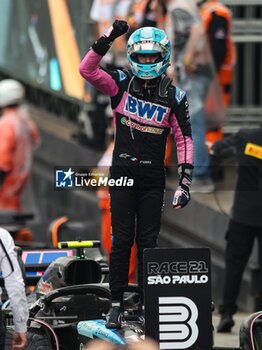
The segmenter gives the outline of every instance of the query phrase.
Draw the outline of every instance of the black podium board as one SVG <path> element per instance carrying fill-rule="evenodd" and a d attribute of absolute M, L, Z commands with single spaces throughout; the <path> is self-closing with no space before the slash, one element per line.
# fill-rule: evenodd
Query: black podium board
<path fill-rule="evenodd" d="M 208 248 L 168 249 L 156 248 L 158 249 L 145 249 L 144 255 L 145 321 L 145 335 L 155 339 L 159 344 L 160 349 L 177 349 L 212 350 L 212 324 L 211 301 L 211 272 L 210 253 Z"/>

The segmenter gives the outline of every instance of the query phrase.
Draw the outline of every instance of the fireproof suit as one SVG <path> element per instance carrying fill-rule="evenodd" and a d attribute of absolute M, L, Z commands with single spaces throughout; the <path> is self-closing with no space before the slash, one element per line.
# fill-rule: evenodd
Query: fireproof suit
<path fill-rule="evenodd" d="M 163 75 L 156 81 L 151 81 L 147 84 L 142 80 L 129 73 L 120 70 L 112 71 L 101 69 L 98 65 L 103 56 L 95 52 L 93 46 L 80 64 L 80 73 L 87 81 L 103 92 L 110 96 L 115 128 L 115 142 L 110 177 L 116 179 L 123 176 L 134 180 L 134 186 L 118 188 L 110 188 L 111 221 L 113 239 L 110 257 L 110 287 L 112 295 L 112 299 L 121 300 L 128 281 L 128 272 L 130 252 L 134 239 L 136 239 L 138 254 L 138 283 L 142 293 L 143 277 L 143 249 L 156 247 L 160 226 L 160 220 L 163 203 L 165 180 L 164 161 L 167 135 L 172 127 L 177 146 L 178 164 L 192 168 L 193 158 L 193 149 L 187 99 L 183 90 L 170 85 L 163 88 L 167 80 Z"/>
<path fill-rule="evenodd" d="M 111 223 L 110 202 L 110 198 L 108 186 L 106 188 L 98 189 L 97 196 L 100 200 L 99 204 L 99 208 L 100 208 L 102 212 L 101 233 L 101 242 L 103 248 L 107 254 L 109 260 L 111 249 L 112 244 L 111 235 Z M 107 174 L 112 160 L 112 155 L 114 146 L 114 142 L 112 141 L 104 154 L 98 163 L 98 169 Z M 129 269 L 129 283 L 135 283 L 136 279 L 136 247 L 135 243 L 132 247 L 131 251 Z"/>
<path fill-rule="evenodd" d="M 4 174 L 3 180 L 0 185 L 0 210 L 10 210 L 21 211 L 21 195 L 29 177 L 31 171 L 31 167 L 33 147 L 39 142 L 39 136 L 38 131 L 34 123 L 29 118 L 23 108 L 11 108 L 3 114 L 0 118 L 0 173 Z"/>
<path fill-rule="evenodd" d="M 223 303 L 220 307 L 220 314 L 234 314 L 237 310 L 236 301 L 239 293 L 242 276 L 252 250 L 255 238 L 257 237 L 259 246 L 259 254 L 260 276 L 258 283 L 259 289 L 256 302 L 258 307 L 256 311 L 261 310 L 262 304 L 262 199 L 262 123 L 258 129 L 243 129 L 231 136 L 214 143 L 211 149 L 214 156 L 220 158 L 235 154 L 238 165 L 238 176 L 235 191 L 234 201 L 231 212 L 231 218 L 226 235 L 227 242 L 226 251 L 226 270 L 225 283 L 223 297 Z"/>

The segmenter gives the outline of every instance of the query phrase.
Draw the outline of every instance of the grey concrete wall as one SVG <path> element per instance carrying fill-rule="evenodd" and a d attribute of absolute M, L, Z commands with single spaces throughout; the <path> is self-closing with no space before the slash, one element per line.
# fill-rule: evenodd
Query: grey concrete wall
<path fill-rule="evenodd" d="M 92 231 L 94 231 L 94 238 L 99 238 L 100 234 L 100 228 L 101 214 L 98 205 L 98 200 L 94 191 L 86 190 L 87 191 L 67 190 L 58 191 L 54 189 L 55 179 L 55 172 L 54 167 L 61 166 L 67 169 L 70 166 L 79 166 L 87 168 L 93 167 L 97 164 L 100 154 L 89 149 L 45 131 L 41 130 L 41 144 L 35 152 L 34 156 L 33 169 L 31 183 L 24 195 L 24 206 L 25 210 L 34 212 L 36 218 L 30 223 L 35 231 L 35 238 L 38 240 L 45 240 L 48 226 L 51 221 L 60 216 L 67 216 L 70 220 L 75 221 L 79 220 L 89 223 Z"/>

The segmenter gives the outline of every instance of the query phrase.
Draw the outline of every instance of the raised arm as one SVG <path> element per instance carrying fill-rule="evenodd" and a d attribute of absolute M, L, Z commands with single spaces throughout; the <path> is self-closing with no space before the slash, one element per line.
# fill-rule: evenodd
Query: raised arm
<path fill-rule="evenodd" d="M 79 69 L 80 73 L 83 77 L 87 81 L 96 88 L 102 92 L 109 95 L 110 97 L 115 96 L 118 92 L 118 87 L 114 79 L 105 70 L 101 69 L 98 65 L 101 60 L 103 56 L 98 54 L 91 48 L 80 64 Z"/>
<path fill-rule="evenodd" d="M 118 93 L 118 87 L 116 83 L 112 77 L 106 71 L 99 67 L 99 63 L 102 58 L 107 52 L 110 48 L 116 38 L 126 33 L 129 27 L 125 21 L 116 20 L 105 35 L 98 39 L 92 46 L 92 47 L 80 64 L 79 69 L 81 75 L 91 84 L 96 88 L 112 97 Z"/>

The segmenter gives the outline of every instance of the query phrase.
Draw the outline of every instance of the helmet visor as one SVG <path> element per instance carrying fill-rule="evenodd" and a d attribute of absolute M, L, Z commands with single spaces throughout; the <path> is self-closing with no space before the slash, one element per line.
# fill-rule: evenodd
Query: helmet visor
<path fill-rule="evenodd" d="M 135 43 L 129 47 L 128 48 L 127 52 L 129 56 L 130 56 L 135 53 L 135 54 L 139 53 L 143 54 L 148 53 L 160 53 L 163 58 L 168 52 L 168 49 L 159 43 L 150 41 L 145 41 L 141 42 Z"/>

